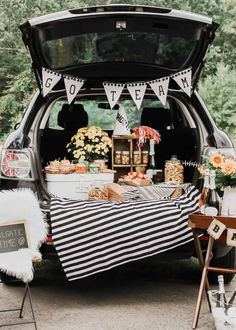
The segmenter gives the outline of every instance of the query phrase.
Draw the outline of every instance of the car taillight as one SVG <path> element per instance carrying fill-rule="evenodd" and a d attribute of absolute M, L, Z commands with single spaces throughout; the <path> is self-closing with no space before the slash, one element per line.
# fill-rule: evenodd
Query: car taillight
<path fill-rule="evenodd" d="M 1 178 L 21 179 L 28 180 L 33 180 L 32 166 L 31 155 L 29 149 L 16 150 L 12 149 L 3 149 L 1 153 L 1 162 L 0 166 L 1 170 Z"/>

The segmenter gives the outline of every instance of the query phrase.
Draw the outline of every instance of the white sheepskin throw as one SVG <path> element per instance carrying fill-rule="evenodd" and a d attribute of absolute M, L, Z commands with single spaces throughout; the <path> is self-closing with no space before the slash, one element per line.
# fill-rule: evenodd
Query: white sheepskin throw
<path fill-rule="evenodd" d="M 46 237 L 47 233 L 47 225 L 39 206 L 39 204 L 33 192 L 29 189 L 17 189 L 9 191 L 8 190 L 0 192 L 0 223 L 13 222 L 21 220 L 25 220 L 27 224 L 28 234 L 30 242 L 30 248 L 26 248 L 16 251 L 0 253 L 0 271 L 4 272 L 9 275 L 18 278 L 25 282 L 31 281 L 33 278 L 33 271 L 32 258 L 40 258 L 39 248 Z"/>

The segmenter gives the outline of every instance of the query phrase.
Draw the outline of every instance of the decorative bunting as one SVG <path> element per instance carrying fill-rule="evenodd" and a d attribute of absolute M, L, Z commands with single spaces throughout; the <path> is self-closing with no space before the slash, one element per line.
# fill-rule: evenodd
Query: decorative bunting
<path fill-rule="evenodd" d="M 182 71 L 174 75 L 171 75 L 171 78 L 173 78 L 183 91 L 190 97 L 191 95 L 191 85 L 192 71 L 189 67 L 189 69 Z"/>
<path fill-rule="evenodd" d="M 139 110 L 141 106 L 145 93 L 147 85 L 146 83 L 136 83 L 132 84 L 127 84 L 127 88 L 132 98 L 138 109 Z"/>
<path fill-rule="evenodd" d="M 236 229 L 228 229 L 227 232 L 227 238 L 226 243 L 228 246 L 232 246 L 236 247 Z"/>
<path fill-rule="evenodd" d="M 110 83 L 104 82 L 103 84 L 108 101 L 110 105 L 111 109 L 116 105 L 120 97 L 122 92 L 125 85 L 126 84 L 120 84 Z"/>
<path fill-rule="evenodd" d="M 61 78 L 62 76 L 61 74 L 54 72 L 44 68 L 42 68 L 42 92 L 44 97 L 48 94 Z"/>
<path fill-rule="evenodd" d="M 67 97 L 69 105 L 74 99 L 78 93 L 84 83 L 84 80 L 67 76 L 64 76 L 64 81 Z"/>
<path fill-rule="evenodd" d="M 164 107 L 165 105 L 168 91 L 169 83 L 170 78 L 169 77 L 165 77 L 163 78 L 149 82 L 149 84 L 152 89 L 163 105 Z"/>
<path fill-rule="evenodd" d="M 191 68 L 189 68 L 173 75 L 146 82 L 128 83 L 127 84 L 122 83 L 104 82 L 103 86 L 111 109 L 117 104 L 125 86 L 126 85 L 129 92 L 134 102 L 139 110 L 141 106 L 146 90 L 148 83 L 155 94 L 164 106 L 166 102 L 168 92 L 170 77 L 173 79 L 188 96 L 191 96 L 191 92 L 192 86 L 191 87 L 192 72 Z M 73 101 L 76 96 L 84 83 L 84 79 L 68 76 L 64 76 L 60 74 L 44 68 L 42 68 L 42 93 L 45 97 L 53 88 L 63 76 L 68 101 L 69 105 Z"/>
<path fill-rule="evenodd" d="M 128 121 L 126 113 L 125 108 L 120 105 L 119 107 L 119 111 L 118 111 L 115 125 L 113 133 L 115 135 L 128 135 L 131 133 L 128 125 Z"/>
<path fill-rule="evenodd" d="M 227 227 L 224 224 L 217 220 L 218 219 L 213 218 L 213 220 L 207 230 L 208 234 L 214 238 L 214 239 L 218 239 L 221 235 L 225 229 Z"/>

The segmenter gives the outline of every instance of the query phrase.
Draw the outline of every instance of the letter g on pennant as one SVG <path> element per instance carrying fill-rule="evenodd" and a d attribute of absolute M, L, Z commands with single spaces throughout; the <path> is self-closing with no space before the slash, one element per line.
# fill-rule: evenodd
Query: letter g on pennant
<path fill-rule="evenodd" d="M 46 69 L 44 68 L 42 68 L 42 93 L 44 97 L 48 94 L 61 78 L 62 76 L 62 75 Z"/>

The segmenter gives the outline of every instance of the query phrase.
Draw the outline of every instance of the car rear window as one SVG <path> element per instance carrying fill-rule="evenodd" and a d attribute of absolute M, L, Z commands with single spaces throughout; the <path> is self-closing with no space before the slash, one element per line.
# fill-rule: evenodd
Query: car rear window
<path fill-rule="evenodd" d="M 95 125 L 100 127 L 105 130 L 114 130 L 115 122 L 116 122 L 117 110 L 111 110 L 108 103 L 104 98 L 98 99 L 85 99 L 81 98 L 77 103 L 82 104 L 84 109 L 88 115 L 88 126 Z M 158 109 L 163 109 L 163 107 L 159 101 L 156 98 L 152 99 L 144 99 L 140 110 L 138 110 L 133 101 L 124 97 L 120 97 L 119 104 L 121 104 L 126 111 L 127 116 L 130 129 L 132 129 L 135 127 L 140 126 L 143 109 L 148 108 L 155 109 L 157 110 L 156 114 L 159 115 Z M 50 116 L 48 122 L 48 128 L 55 129 L 64 129 L 58 125 L 58 114 L 61 110 L 66 101 L 60 99 L 54 103 L 51 109 Z M 170 112 L 168 101 L 165 108 L 166 112 Z M 153 120 L 150 118 L 150 122 Z"/>
<path fill-rule="evenodd" d="M 45 62 L 46 66 L 55 69 L 59 69 L 88 64 L 108 62 L 122 62 L 143 63 L 156 65 L 173 69 L 177 69 L 184 65 L 192 55 L 198 44 L 200 37 L 200 28 L 199 24 L 195 24 L 184 21 L 180 24 L 174 20 L 167 23 L 160 19 L 148 18 L 126 18 L 122 20 L 120 17 L 121 23 L 125 21 L 126 27 L 124 30 L 117 30 L 116 25 L 119 20 L 115 18 L 89 19 L 84 23 L 80 21 L 72 21 L 55 23 L 46 27 L 37 28 L 35 32 L 40 43 L 36 49 L 40 49 L 40 54 Z"/>

